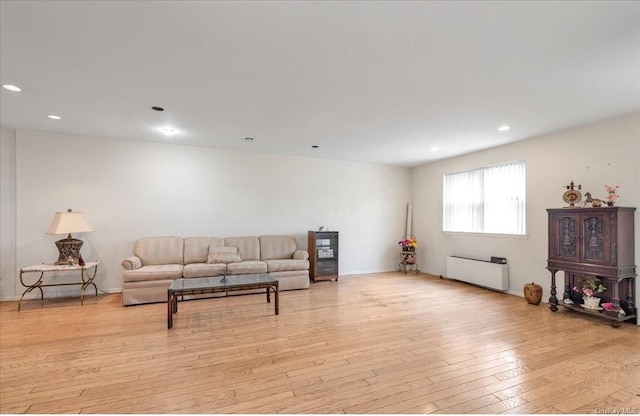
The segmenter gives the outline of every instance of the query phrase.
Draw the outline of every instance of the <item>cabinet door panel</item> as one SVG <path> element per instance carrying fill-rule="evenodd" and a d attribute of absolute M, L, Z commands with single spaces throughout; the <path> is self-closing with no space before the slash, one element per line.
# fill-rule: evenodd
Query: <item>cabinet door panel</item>
<path fill-rule="evenodd" d="M 550 219 L 550 232 L 552 240 L 549 246 L 549 255 L 550 259 L 572 261 L 579 262 L 580 255 L 578 247 L 579 237 L 579 215 L 568 213 L 566 214 L 553 215 Z"/>
<path fill-rule="evenodd" d="M 318 260 L 317 267 L 317 274 L 318 276 L 329 275 L 336 275 L 338 272 L 337 268 L 337 264 L 333 260 L 329 261 Z"/>
<path fill-rule="evenodd" d="M 603 264 L 609 264 L 611 261 L 611 230 L 610 224 L 603 213 L 596 213 L 592 214 L 586 214 L 581 217 L 581 233 L 583 237 L 583 243 L 581 255 L 581 261 L 586 263 Z"/>

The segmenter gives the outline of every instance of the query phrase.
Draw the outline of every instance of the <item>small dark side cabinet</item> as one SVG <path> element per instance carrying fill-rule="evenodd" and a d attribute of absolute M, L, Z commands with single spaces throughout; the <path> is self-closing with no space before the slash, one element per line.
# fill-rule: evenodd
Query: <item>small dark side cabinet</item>
<path fill-rule="evenodd" d="M 554 312 L 558 310 L 558 302 L 555 276 L 558 271 L 565 271 L 564 292 L 560 304 L 566 308 L 591 315 L 609 319 L 612 326 L 618 327 L 624 320 L 637 320 L 637 308 L 635 304 L 635 290 L 636 268 L 634 256 L 634 213 L 637 208 L 623 207 L 604 207 L 600 208 L 579 208 L 547 209 L 549 231 L 547 268 L 551 273 L 550 309 Z M 589 310 L 582 307 L 582 294 L 573 290 L 574 286 L 581 287 L 580 279 L 584 279 L 595 276 L 607 287 L 606 291 L 598 295 L 601 299 L 601 304 L 609 302 L 613 303 L 613 312 Z M 618 313 L 621 308 L 625 314 Z"/>
<path fill-rule="evenodd" d="M 310 280 L 315 283 L 318 280 L 338 280 L 338 266 L 339 252 L 338 248 L 339 238 L 339 233 L 336 231 L 308 231 L 308 249 L 310 256 Z"/>

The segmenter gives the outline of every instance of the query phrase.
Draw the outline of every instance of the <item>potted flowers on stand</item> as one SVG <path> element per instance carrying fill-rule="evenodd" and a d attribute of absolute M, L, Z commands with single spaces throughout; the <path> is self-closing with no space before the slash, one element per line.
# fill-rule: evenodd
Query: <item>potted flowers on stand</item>
<path fill-rule="evenodd" d="M 589 277 L 585 279 L 584 278 L 578 279 L 578 282 L 582 282 L 581 288 L 574 286 L 573 290 L 583 295 L 583 300 L 584 304 L 582 306 L 586 309 L 597 310 L 601 310 L 600 304 L 601 298 L 594 295 L 604 292 L 607 288 L 594 277 Z"/>
<path fill-rule="evenodd" d="M 407 271 L 407 267 L 411 266 L 416 268 L 416 273 L 418 273 L 418 266 L 416 262 L 416 249 L 418 245 L 416 240 L 413 236 L 400 241 L 398 243 L 402 248 L 401 261 L 398 267 L 398 271 L 400 271 L 404 268 L 406 275 Z"/>
<path fill-rule="evenodd" d="M 405 239 L 398 242 L 398 244 L 402 246 L 402 251 L 415 251 L 418 245 L 416 240 L 413 236 L 409 238 Z"/>

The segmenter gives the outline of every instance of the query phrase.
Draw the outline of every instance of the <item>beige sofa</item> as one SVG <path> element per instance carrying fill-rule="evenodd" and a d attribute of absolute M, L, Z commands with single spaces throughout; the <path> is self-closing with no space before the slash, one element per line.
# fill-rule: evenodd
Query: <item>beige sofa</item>
<path fill-rule="evenodd" d="M 131 305 L 167 301 L 167 289 L 172 281 L 179 278 L 189 278 L 233 274 L 271 273 L 278 281 L 280 290 L 309 289 L 309 255 L 307 251 L 298 250 L 294 236 L 278 235 L 230 237 L 225 238 L 209 237 L 149 237 L 138 240 L 134 245 L 134 255 L 122 261 L 123 274 L 122 305 Z M 228 262 L 213 262 L 220 261 L 215 254 L 219 251 L 237 251 L 240 257 Z"/>

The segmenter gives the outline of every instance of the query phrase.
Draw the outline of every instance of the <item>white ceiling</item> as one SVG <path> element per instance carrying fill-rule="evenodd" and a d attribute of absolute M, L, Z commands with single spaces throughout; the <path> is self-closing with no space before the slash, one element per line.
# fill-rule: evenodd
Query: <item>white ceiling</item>
<path fill-rule="evenodd" d="M 478 150 L 640 110 L 640 1 L 456 1 L 372 1 L 255 1 L 0 1 L 0 83 L 21 86 L 21 94 L 1 89 L 0 126 L 9 128 L 215 147 L 251 151 L 409 166 Z M 167 125 L 178 132 L 169 139 L 157 130 Z M 503 123 L 513 126 L 509 132 L 496 131 Z M 152 105 L 167 109 L 161 113 L 149 109 Z M 47 118 L 50 113 L 63 117 L 58 121 Z"/>

